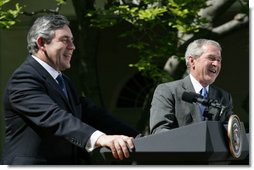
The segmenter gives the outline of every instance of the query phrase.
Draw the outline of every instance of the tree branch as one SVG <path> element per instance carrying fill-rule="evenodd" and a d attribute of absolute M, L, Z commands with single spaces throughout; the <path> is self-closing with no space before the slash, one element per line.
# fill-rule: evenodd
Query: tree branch
<path fill-rule="evenodd" d="M 63 4 L 64 3 L 58 3 L 56 9 L 42 9 L 37 11 L 29 12 L 24 11 L 22 12 L 21 10 L 20 14 L 27 16 L 31 16 L 42 13 L 47 13 L 58 14 Z"/>
<path fill-rule="evenodd" d="M 206 18 L 211 22 L 213 22 L 215 20 L 225 12 L 232 4 L 236 2 L 236 0 L 208 0 L 206 4 L 210 6 L 200 11 L 200 15 L 205 18 Z"/>
<path fill-rule="evenodd" d="M 42 13 L 49 13 L 58 14 L 59 13 L 59 9 L 51 10 L 53 9 L 42 9 L 42 10 L 30 12 L 28 12 L 24 11 L 19 13 L 26 16 L 31 16 Z"/>
<path fill-rule="evenodd" d="M 249 17 L 245 14 L 240 13 L 236 15 L 233 20 L 230 21 L 212 29 L 212 32 L 218 35 L 222 35 L 234 30 L 235 30 L 243 26 L 248 25 L 249 21 Z"/>

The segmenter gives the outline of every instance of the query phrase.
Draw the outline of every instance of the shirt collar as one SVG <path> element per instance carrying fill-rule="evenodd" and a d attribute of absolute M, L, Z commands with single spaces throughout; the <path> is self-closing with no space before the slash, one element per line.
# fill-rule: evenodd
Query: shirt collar
<path fill-rule="evenodd" d="M 196 93 L 200 93 L 200 91 L 203 87 L 190 73 L 190 79 Z M 207 93 L 209 89 L 209 85 L 205 87 L 207 91 Z"/>
<path fill-rule="evenodd" d="M 37 57 L 33 55 L 31 56 L 45 69 L 46 69 L 49 74 L 55 79 L 56 79 L 56 77 L 60 74 L 62 73 L 60 72 L 59 72 L 52 67 L 48 64 L 42 60 Z"/>

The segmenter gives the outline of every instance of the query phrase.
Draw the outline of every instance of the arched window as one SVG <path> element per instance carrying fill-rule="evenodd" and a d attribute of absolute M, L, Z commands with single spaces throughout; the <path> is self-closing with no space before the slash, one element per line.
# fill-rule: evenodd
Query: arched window
<path fill-rule="evenodd" d="M 129 79 L 122 89 L 118 97 L 117 102 L 117 108 L 138 108 L 143 107 L 144 102 L 147 95 L 149 91 L 154 85 L 154 81 L 150 78 L 144 76 L 139 72 Z"/>

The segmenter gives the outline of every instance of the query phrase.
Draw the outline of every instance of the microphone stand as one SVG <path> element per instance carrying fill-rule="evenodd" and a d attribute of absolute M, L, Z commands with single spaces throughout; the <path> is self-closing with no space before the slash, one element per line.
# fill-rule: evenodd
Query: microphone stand
<path fill-rule="evenodd" d="M 203 116 L 204 116 L 206 120 L 212 120 L 219 121 L 219 120 L 223 122 L 224 121 L 220 120 L 222 116 L 223 115 L 227 112 L 228 108 L 228 107 L 222 105 L 215 99 L 209 99 L 207 106 L 204 111 Z"/>
<path fill-rule="evenodd" d="M 207 110 L 209 110 L 208 107 L 206 107 L 203 113 L 203 115 L 206 121 L 207 120 L 213 120 L 213 118 L 212 118 L 214 114 L 213 113 L 209 113 L 211 112 Z"/>

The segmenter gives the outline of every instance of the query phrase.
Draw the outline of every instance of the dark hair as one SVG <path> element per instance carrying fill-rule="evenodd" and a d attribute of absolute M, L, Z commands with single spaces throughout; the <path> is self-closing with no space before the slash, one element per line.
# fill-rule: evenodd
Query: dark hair
<path fill-rule="evenodd" d="M 30 54 L 32 54 L 38 51 L 38 47 L 36 43 L 38 37 L 43 37 L 44 41 L 48 43 L 51 42 L 51 41 L 54 36 L 56 28 L 57 29 L 64 27 L 65 25 L 69 25 L 69 22 L 65 16 L 61 15 L 46 15 L 36 19 L 29 31 L 27 37 L 27 48 Z"/>

